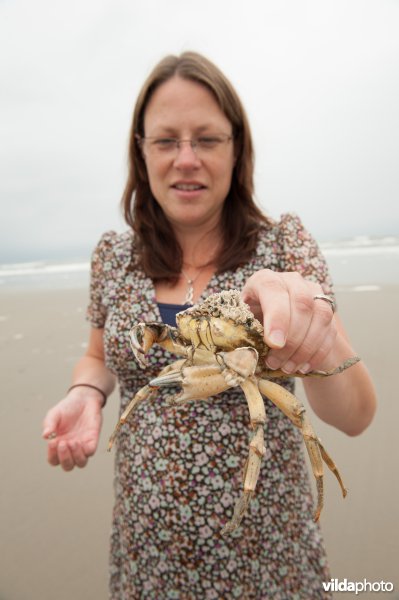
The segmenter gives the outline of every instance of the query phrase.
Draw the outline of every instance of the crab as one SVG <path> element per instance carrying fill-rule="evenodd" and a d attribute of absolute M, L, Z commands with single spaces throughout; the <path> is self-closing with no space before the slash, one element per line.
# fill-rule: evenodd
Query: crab
<path fill-rule="evenodd" d="M 183 357 L 167 366 L 145 386 L 139 390 L 122 414 L 109 440 L 108 451 L 111 449 L 120 429 L 140 403 L 149 399 L 163 386 L 180 386 L 183 390 L 168 402 L 177 405 L 193 400 L 205 399 L 237 386 L 241 387 L 248 404 L 251 428 L 253 433 L 243 474 L 243 491 L 235 506 L 232 518 L 223 528 L 222 534 L 229 534 L 238 528 L 254 495 L 263 457 L 265 453 L 264 432 L 266 414 L 263 396 L 269 398 L 291 421 L 301 431 L 316 482 L 317 500 L 314 516 L 315 522 L 319 519 L 324 500 L 323 481 L 323 460 L 336 477 L 344 498 L 347 493 L 340 474 L 334 462 L 315 433 L 303 405 L 299 399 L 274 380 L 288 377 L 283 371 L 267 369 L 265 362 L 269 349 L 265 342 L 262 326 L 241 298 L 238 290 L 230 290 L 211 295 L 204 301 L 176 315 L 177 328 L 159 323 L 138 323 L 130 330 L 130 339 L 133 352 L 141 366 L 146 366 L 145 356 L 153 345 L 157 344 L 174 354 Z M 348 359 L 335 369 L 328 371 L 295 372 L 291 376 L 302 377 L 325 377 L 339 374 L 360 360 L 357 356 Z"/>

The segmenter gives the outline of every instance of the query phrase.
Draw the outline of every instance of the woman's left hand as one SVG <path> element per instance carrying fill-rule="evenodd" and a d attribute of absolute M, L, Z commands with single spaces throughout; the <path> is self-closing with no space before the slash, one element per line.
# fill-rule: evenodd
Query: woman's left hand
<path fill-rule="evenodd" d="M 265 362 L 270 369 L 280 369 L 288 374 L 298 371 L 305 373 L 314 369 L 331 368 L 330 364 L 326 366 L 326 360 L 333 348 L 337 335 L 337 326 L 332 307 L 327 301 L 313 297 L 324 293 L 320 284 L 305 279 L 297 272 L 275 272 L 265 268 L 251 276 L 247 281 L 242 292 L 242 298 L 250 307 L 255 316 L 263 323 L 266 343 L 271 349 Z"/>

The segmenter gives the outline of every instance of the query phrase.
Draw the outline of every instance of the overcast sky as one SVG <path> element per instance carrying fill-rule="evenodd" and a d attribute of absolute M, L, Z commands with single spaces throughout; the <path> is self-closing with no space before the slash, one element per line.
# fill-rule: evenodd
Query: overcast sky
<path fill-rule="evenodd" d="M 255 141 L 257 198 L 263 209 L 276 218 L 283 212 L 296 211 L 320 242 L 360 235 L 399 235 L 399 0 L 43 0 L 0 0 L 0 141 L 1 262 L 86 257 L 105 229 L 125 229 L 118 207 L 125 179 L 127 139 L 133 105 L 142 83 L 155 63 L 166 54 L 194 50 L 204 53 L 223 70 L 237 88 L 249 115 Z"/>

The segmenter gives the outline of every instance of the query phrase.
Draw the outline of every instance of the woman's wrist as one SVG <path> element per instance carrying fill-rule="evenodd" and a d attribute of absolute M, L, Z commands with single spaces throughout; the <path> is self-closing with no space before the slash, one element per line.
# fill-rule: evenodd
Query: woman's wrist
<path fill-rule="evenodd" d="M 78 395 L 83 395 L 86 397 L 90 396 L 95 397 L 101 400 L 101 409 L 105 406 L 107 400 L 107 396 L 105 392 L 99 387 L 93 384 L 87 383 L 76 383 L 69 387 L 67 391 L 67 396 L 71 393 L 81 393 Z"/>

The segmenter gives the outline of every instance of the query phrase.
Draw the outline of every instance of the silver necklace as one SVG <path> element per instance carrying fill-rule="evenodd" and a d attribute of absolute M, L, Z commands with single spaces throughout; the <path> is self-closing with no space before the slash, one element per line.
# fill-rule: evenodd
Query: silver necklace
<path fill-rule="evenodd" d="M 196 276 L 194 278 L 190 278 L 184 271 L 182 268 L 181 273 L 186 280 L 187 282 L 187 290 L 184 302 L 185 305 L 193 305 L 194 293 L 194 284 L 195 282 L 198 278 L 203 269 L 202 267 L 198 272 Z"/>

